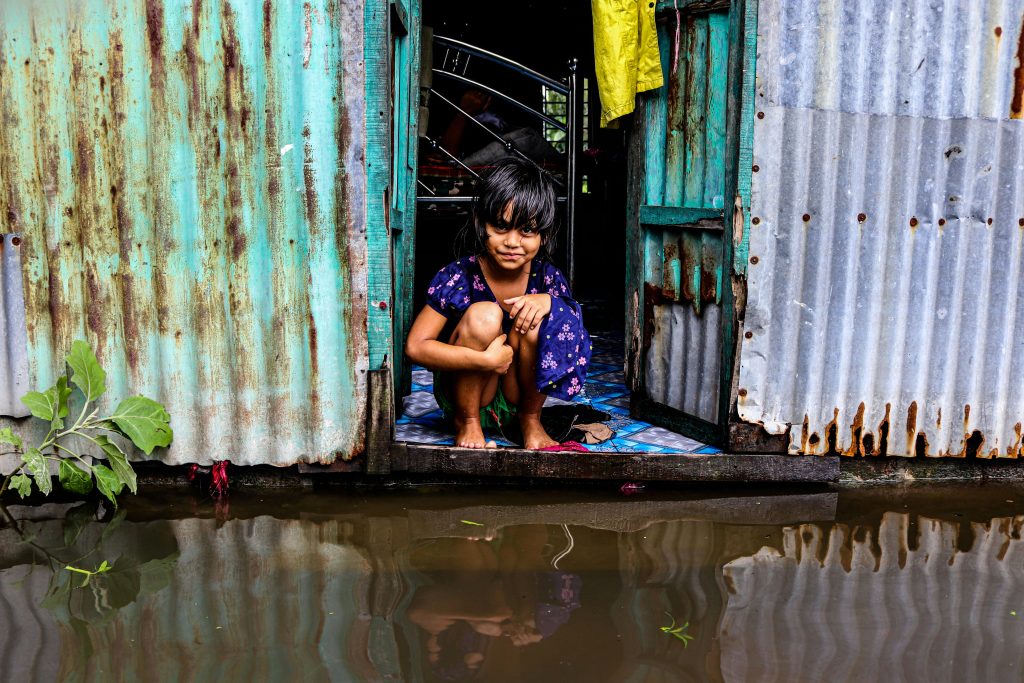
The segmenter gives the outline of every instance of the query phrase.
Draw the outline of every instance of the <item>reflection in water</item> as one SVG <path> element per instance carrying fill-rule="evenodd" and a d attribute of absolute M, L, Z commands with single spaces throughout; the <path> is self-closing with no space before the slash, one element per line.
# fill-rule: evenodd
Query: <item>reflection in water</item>
<path fill-rule="evenodd" d="M 0 654 L 8 680 L 537 681 L 1018 681 L 1024 673 L 1024 570 L 1020 534 L 1024 519 L 1016 491 L 985 489 L 982 497 L 1009 501 L 1000 508 L 970 504 L 978 492 L 945 491 L 942 495 L 903 493 L 898 502 L 857 493 L 667 500 L 658 498 L 568 502 L 540 495 L 389 496 L 361 499 L 313 494 L 233 498 L 229 520 L 187 497 L 132 501 L 126 517 L 100 523 L 91 507 L 12 508 L 22 529 L 0 528 Z M 61 568 L 68 562 L 92 569 L 107 559 L 115 568 L 81 588 L 82 578 Z M 661 629 L 673 620 L 688 625 L 688 644 Z M 964 518 L 948 503 L 963 500 Z"/>
<path fill-rule="evenodd" d="M 580 604 L 581 579 L 577 574 L 558 570 L 554 547 L 549 541 L 549 528 L 541 525 L 525 525 L 503 529 L 494 540 L 444 538 L 425 544 L 410 554 L 410 569 L 421 573 L 428 581 L 416 589 L 406 613 L 408 619 L 426 632 L 427 657 L 430 671 L 438 680 L 453 681 L 487 677 L 507 667 L 500 657 L 489 657 L 494 639 L 506 639 L 515 647 L 529 646 L 551 636 L 568 621 Z"/>

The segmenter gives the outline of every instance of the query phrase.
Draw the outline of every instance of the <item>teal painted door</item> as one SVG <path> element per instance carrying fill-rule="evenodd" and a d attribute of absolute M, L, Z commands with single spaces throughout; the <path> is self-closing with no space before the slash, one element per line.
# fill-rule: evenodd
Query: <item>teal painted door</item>
<path fill-rule="evenodd" d="M 726 217 L 732 218 L 733 194 L 730 115 L 730 48 L 733 22 L 731 10 L 690 9 L 681 1 L 682 11 L 661 11 L 668 21 L 659 22 L 659 40 L 666 85 L 644 96 L 636 117 L 630 148 L 631 222 L 628 244 L 634 245 L 627 262 L 627 375 L 634 397 L 634 409 L 640 417 L 712 443 L 721 443 L 725 434 L 723 394 L 728 392 L 723 371 L 727 328 L 732 322 L 729 279 L 722 264 L 727 263 Z"/>
<path fill-rule="evenodd" d="M 412 320 L 414 273 L 418 134 L 422 25 L 420 0 L 393 0 L 392 5 L 392 138 L 390 213 L 390 224 L 392 240 L 394 280 L 394 379 L 398 396 L 407 390 L 408 370 L 403 348 Z"/>

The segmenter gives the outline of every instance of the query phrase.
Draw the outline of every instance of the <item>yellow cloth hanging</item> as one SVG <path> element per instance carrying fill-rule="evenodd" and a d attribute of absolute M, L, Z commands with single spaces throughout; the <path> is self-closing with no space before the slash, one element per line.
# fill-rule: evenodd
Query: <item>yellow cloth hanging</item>
<path fill-rule="evenodd" d="M 636 93 L 661 87 L 664 81 L 655 22 L 655 0 L 592 0 L 596 74 L 601 104 L 600 127 L 609 127 L 610 122 L 634 110 Z"/>

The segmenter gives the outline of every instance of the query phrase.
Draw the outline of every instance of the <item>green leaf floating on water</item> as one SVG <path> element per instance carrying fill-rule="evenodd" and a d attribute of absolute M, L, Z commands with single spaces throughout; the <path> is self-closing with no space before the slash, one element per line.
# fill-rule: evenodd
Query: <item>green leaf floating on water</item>
<path fill-rule="evenodd" d="M 9 428 L 0 429 L 0 443 L 10 444 L 18 448 L 22 448 L 22 439 Z"/>
<path fill-rule="evenodd" d="M 109 463 L 112 470 L 118 477 L 129 489 L 133 494 L 137 492 L 137 480 L 136 475 L 129 463 L 126 456 L 118 446 L 104 435 L 100 435 L 95 438 L 96 443 L 101 447 Z"/>
<path fill-rule="evenodd" d="M 58 475 L 59 481 L 65 490 L 83 495 L 89 493 L 93 487 L 92 477 L 90 473 L 84 471 L 67 459 L 60 460 Z"/>
<path fill-rule="evenodd" d="M 42 453 L 37 448 L 33 448 L 21 456 L 29 472 L 32 476 L 41 493 L 48 495 L 52 490 L 52 485 L 46 460 Z"/>
<path fill-rule="evenodd" d="M 80 388 L 88 401 L 94 401 L 106 392 L 105 381 L 106 373 L 100 366 L 91 347 L 86 341 L 76 340 L 72 343 L 71 351 L 66 357 L 66 361 L 73 371 L 71 381 Z"/>
<path fill-rule="evenodd" d="M 478 526 L 482 527 L 486 525 L 483 524 L 478 522 L 462 519 L 464 520 L 459 520 L 464 524 L 474 526 Z"/>
<path fill-rule="evenodd" d="M 115 508 L 117 507 L 116 496 L 123 489 L 123 483 L 117 475 L 109 468 L 103 465 L 93 465 L 93 472 L 95 475 L 97 487 L 102 494 L 111 501 Z"/>
<path fill-rule="evenodd" d="M 32 486 L 32 482 L 31 478 L 24 474 L 19 474 L 12 477 L 10 481 L 10 486 L 16 490 L 17 490 L 21 498 L 25 498 L 31 494 Z"/>
<path fill-rule="evenodd" d="M 110 418 L 125 435 L 139 448 L 149 455 L 155 447 L 169 445 L 174 435 L 169 424 L 170 417 L 162 406 L 154 400 L 140 396 L 136 396 L 123 400 Z"/>

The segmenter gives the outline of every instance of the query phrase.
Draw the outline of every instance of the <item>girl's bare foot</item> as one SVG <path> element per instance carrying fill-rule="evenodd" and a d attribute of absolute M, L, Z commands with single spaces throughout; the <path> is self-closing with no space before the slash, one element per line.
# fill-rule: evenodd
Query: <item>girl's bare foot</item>
<path fill-rule="evenodd" d="M 520 413 L 520 425 L 524 442 L 524 448 L 534 450 L 550 446 L 557 445 L 557 442 L 548 435 L 541 424 L 539 416 L 524 415 Z"/>
<path fill-rule="evenodd" d="M 486 440 L 484 436 L 479 418 L 466 418 L 454 417 L 456 431 L 455 440 L 456 447 L 471 448 L 495 448 L 495 442 Z"/>

